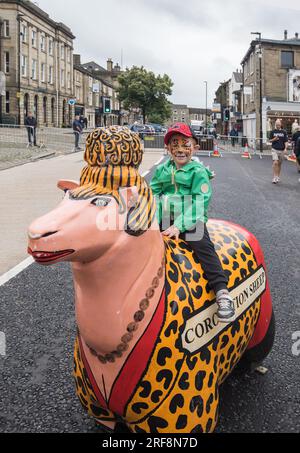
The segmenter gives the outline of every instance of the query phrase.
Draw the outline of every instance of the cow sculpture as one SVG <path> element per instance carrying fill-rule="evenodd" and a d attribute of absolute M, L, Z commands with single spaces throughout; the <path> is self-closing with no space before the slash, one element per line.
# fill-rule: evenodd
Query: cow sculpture
<path fill-rule="evenodd" d="M 98 128 L 88 136 L 85 154 L 86 166 L 82 172 L 80 182 L 60 181 L 58 186 L 67 193 L 61 204 L 53 211 L 33 222 L 29 229 L 29 252 L 39 264 L 47 265 L 69 260 L 72 265 L 75 288 L 75 303 L 78 332 L 74 353 L 76 390 L 82 405 L 98 423 L 112 429 L 118 421 L 124 423 L 130 431 L 137 433 L 182 433 L 213 432 L 217 424 L 220 386 L 242 358 L 249 363 L 261 361 L 270 352 L 273 336 L 273 313 L 263 254 L 255 237 L 241 227 L 228 222 L 214 220 L 209 222 L 209 230 L 229 279 L 229 287 L 236 304 L 237 318 L 232 324 L 218 324 L 214 296 L 205 279 L 199 262 L 185 243 L 162 238 L 155 217 L 155 202 L 150 189 L 138 171 L 143 155 L 140 138 L 125 127 Z"/>

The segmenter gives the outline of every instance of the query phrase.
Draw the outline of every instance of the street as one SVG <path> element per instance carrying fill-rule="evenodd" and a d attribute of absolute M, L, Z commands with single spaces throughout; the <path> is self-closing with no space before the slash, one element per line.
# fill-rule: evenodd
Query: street
<path fill-rule="evenodd" d="M 300 310 L 298 293 L 300 272 L 300 222 L 299 201 L 300 183 L 295 164 L 284 162 L 281 185 L 272 185 L 271 160 L 268 156 L 261 160 L 256 156 L 251 160 L 243 159 L 238 155 L 227 155 L 222 159 L 199 158 L 217 174 L 213 184 L 214 194 L 209 217 L 228 220 L 241 225 L 256 235 L 265 254 L 277 325 L 274 349 L 263 365 L 269 370 L 267 374 L 234 374 L 226 381 L 221 390 L 220 417 L 217 432 L 224 433 L 300 432 L 300 377 L 299 373 L 300 357 L 292 354 L 292 334 L 300 330 Z M 75 395 L 75 387 L 72 376 L 72 362 L 73 346 L 76 330 L 74 315 L 72 275 L 68 263 L 46 268 L 33 264 L 0 288 L 0 331 L 6 336 L 6 356 L 0 356 L 0 425 L 3 432 L 64 433 L 85 433 L 100 432 L 93 422 L 83 411 Z M 82 165 L 81 154 L 73 154 L 0 172 L 1 232 L 0 276 L 26 258 L 26 229 L 31 220 L 55 206 L 61 197 L 54 184 L 60 178 L 77 179 Z M 159 153 L 146 153 L 141 174 L 151 169 L 150 178 L 155 164 L 163 156 Z"/>

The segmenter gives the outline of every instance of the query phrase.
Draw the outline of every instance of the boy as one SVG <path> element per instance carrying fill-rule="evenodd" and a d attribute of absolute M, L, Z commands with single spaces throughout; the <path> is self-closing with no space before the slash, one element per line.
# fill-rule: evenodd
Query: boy
<path fill-rule="evenodd" d="M 211 287 L 215 292 L 218 306 L 218 317 L 220 322 L 227 323 L 235 320 L 235 310 L 233 301 L 227 289 L 228 280 L 223 270 L 219 259 L 209 235 L 206 224 L 208 220 L 207 215 L 208 208 L 212 193 L 210 182 L 212 175 L 202 164 L 192 160 L 193 154 L 198 147 L 196 138 L 188 125 L 181 123 L 177 123 L 168 130 L 165 139 L 165 144 L 171 156 L 170 160 L 158 168 L 151 182 L 151 188 L 157 200 L 159 220 L 162 230 L 164 230 L 162 223 L 168 209 L 170 227 L 162 232 L 165 237 L 185 240 L 195 252 L 202 266 Z M 192 200 L 192 204 L 186 208 L 185 196 Z"/>

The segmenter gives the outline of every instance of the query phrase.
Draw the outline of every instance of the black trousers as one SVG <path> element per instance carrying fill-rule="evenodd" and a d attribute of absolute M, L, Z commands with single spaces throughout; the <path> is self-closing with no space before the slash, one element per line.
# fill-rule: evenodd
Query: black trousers
<path fill-rule="evenodd" d="M 215 293 L 222 290 L 227 289 L 228 279 L 223 269 L 219 258 L 217 254 L 213 243 L 211 240 L 206 224 L 199 225 L 201 226 L 204 232 L 202 239 L 193 241 L 190 237 L 185 237 L 188 235 L 192 235 L 196 230 L 189 232 L 183 233 L 180 235 L 180 239 L 185 241 L 191 248 L 195 253 L 201 264 L 204 271 L 204 276 L 207 280 L 211 289 L 213 289 Z M 161 224 L 161 231 L 163 230 Z"/>
<path fill-rule="evenodd" d="M 27 130 L 28 136 L 28 140 L 29 144 L 32 144 L 32 140 L 34 144 L 35 147 L 36 145 L 36 129 L 32 127 L 28 127 Z"/>

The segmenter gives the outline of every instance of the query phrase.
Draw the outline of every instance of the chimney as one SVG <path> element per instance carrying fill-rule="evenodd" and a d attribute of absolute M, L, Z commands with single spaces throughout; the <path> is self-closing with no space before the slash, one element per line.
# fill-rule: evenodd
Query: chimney
<path fill-rule="evenodd" d="M 113 62 L 111 58 L 110 57 L 107 61 L 107 70 L 110 72 L 112 72 L 113 68 Z"/>
<path fill-rule="evenodd" d="M 295 38 L 298 39 L 299 39 L 299 33 L 295 33 Z"/>
<path fill-rule="evenodd" d="M 288 36 L 288 32 L 286 29 L 284 32 L 284 38 L 286 41 Z"/>
<path fill-rule="evenodd" d="M 81 55 L 77 54 L 75 54 L 74 53 L 73 58 L 74 65 L 81 65 Z"/>

